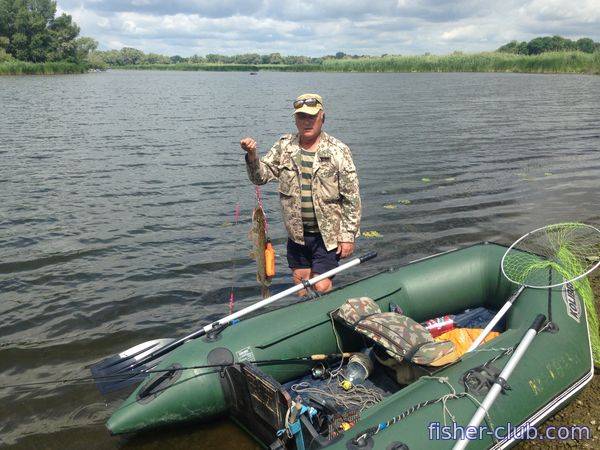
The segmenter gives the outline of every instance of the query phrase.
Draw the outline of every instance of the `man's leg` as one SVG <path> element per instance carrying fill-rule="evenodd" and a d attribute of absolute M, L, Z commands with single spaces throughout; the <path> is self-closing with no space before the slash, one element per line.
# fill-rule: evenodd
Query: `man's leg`
<path fill-rule="evenodd" d="M 312 265 L 310 277 L 313 277 L 338 267 L 339 257 L 335 249 L 328 251 L 326 248 L 321 236 L 319 235 L 312 244 Z M 332 278 L 328 278 L 318 282 L 314 285 L 314 289 L 321 293 L 329 292 L 333 287 Z"/>
<path fill-rule="evenodd" d="M 298 284 L 305 280 L 309 279 L 311 274 L 311 264 L 310 251 L 306 246 L 294 242 L 288 238 L 287 247 L 287 256 L 288 264 L 292 272 L 293 280 L 294 284 Z M 306 289 L 303 289 L 297 293 L 299 296 L 303 296 L 307 294 Z"/>
<path fill-rule="evenodd" d="M 311 268 L 298 268 L 296 269 L 292 269 L 292 273 L 294 284 L 300 284 L 304 280 L 308 280 L 311 276 Z M 300 296 L 304 296 L 307 294 L 306 289 L 302 289 L 296 293 Z"/>
<path fill-rule="evenodd" d="M 313 286 L 316 291 L 323 293 L 330 291 L 333 288 L 332 279 L 328 278 L 325 279 L 320 281 Z M 316 276 L 320 273 L 312 272 L 311 271 L 310 276 L 311 278 Z"/>

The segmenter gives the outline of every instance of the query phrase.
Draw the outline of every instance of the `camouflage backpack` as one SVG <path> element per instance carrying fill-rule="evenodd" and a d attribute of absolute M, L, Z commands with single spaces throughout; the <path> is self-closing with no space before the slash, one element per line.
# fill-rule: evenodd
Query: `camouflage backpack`
<path fill-rule="evenodd" d="M 352 327 L 358 332 L 385 348 L 388 354 L 397 361 L 407 360 L 419 365 L 437 366 L 449 363 L 455 360 L 454 344 L 449 341 L 435 342 L 431 335 L 423 326 L 406 316 L 396 313 L 382 313 L 378 305 L 369 297 L 349 298 L 340 308 L 333 313 L 334 317 Z"/>

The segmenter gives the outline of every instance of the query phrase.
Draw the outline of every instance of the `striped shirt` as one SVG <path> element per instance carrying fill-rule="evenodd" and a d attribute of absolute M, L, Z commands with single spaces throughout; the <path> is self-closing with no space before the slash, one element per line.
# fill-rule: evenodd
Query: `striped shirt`
<path fill-rule="evenodd" d="M 319 232 L 318 224 L 316 218 L 312 197 L 312 177 L 314 157 L 316 152 L 307 151 L 301 148 L 302 163 L 301 170 L 301 213 L 304 231 L 311 233 L 315 233 Z"/>

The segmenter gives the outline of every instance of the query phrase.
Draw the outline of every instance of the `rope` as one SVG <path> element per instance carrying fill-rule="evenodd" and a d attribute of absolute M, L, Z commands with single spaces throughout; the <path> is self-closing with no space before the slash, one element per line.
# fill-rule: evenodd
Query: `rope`
<path fill-rule="evenodd" d="M 471 394 L 467 392 L 463 392 L 457 393 L 453 386 L 449 382 L 448 377 L 423 376 L 420 378 L 435 380 L 447 386 L 451 392 L 440 397 L 422 402 L 412 406 L 398 415 L 393 417 L 386 422 L 379 423 L 378 425 L 367 429 L 352 440 L 357 444 L 361 441 L 364 441 L 407 417 L 422 408 L 433 404 L 442 403 L 443 419 L 445 427 L 447 424 L 447 415 L 451 418 L 453 422 L 456 422 L 455 417 L 450 410 L 447 404 L 448 401 L 453 399 L 468 398 L 478 407 L 483 408 L 481 402 Z M 514 347 L 499 349 L 483 349 L 478 351 L 502 350 L 502 352 L 484 364 L 485 365 L 491 364 L 504 356 L 510 355 L 514 351 Z M 494 428 L 493 423 L 488 411 L 484 409 L 486 423 L 490 429 Z"/>
<path fill-rule="evenodd" d="M 392 418 L 386 422 L 381 423 L 364 431 L 361 435 L 356 436 L 354 439 L 355 444 L 377 434 L 381 431 L 393 425 L 422 408 L 431 405 L 443 402 L 445 407 L 445 402 L 450 399 L 457 398 L 462 398 L 467 396 L 467 393 L 452 394 L 447 394 L 435 399 L 425 401 L 412 406 L 404 411 L 400 414 Z"/>
<path fill-rule="evenodd" d="M 337 387 L 329 384 L 333 379 L 339 380 L 341 376 L 331 377 L 326 387 L 322 388 L 313 387 L 307 382 L 303 382 L 292 385 L 291 389 L 298 394 L 306 393 L 307 394 L 316 394 L 334 401 L 336 405 L 347 410 L 357 410 L 362 411 L 371 407 L 383 400 L 383 393 L 375 389 L 368 388 L 362 385 L 356 385 L 347 391 L 339 391 Z"/>
<path fill-rule="evenodd" d="M 436 380 L 441 383 L 445 384 L 450 388 L 451 392 L 450 394 L 447 394 L 441 397 L 442 401 L 444 417 L 443 415 L 444 425 L 446 427 L 446 415 L 449 415 L 453 422 L 455 422 L 455 416 L 451 413 L 446 404 L 447 400 L 452 398 L 456 398 L 456 392 L 453 386 L 449 382 L 447 377 L 422 376 L 421 378 Z"/>
<path fill-rule="evenodd" d="M 334 319 L 332 314 L 329 314 L 332 326 L 333 332 L 335 337 L 337 348 L 339 352 L 339 354 L 343 355 L 344 353 L 342 349 L 342 348 L 337 330 L 335 326 L 335 324 Z M 336 370 L 329 372 L 331 373 L 331 377 L 336 376 L 341 373 L 343 366 L 344 358 L 340 359 L 340 364 Z"/>
<path fill-rule="evenodd" d="M 349 391 L 340 391 L 330 385 L 333 381 L 337 386 L 344 377 L 342 372 L 343 370 L 344 358 L 342 357 L 337 368 L 329 372 L 329 377 L 327 381 L 327 385 L 325 389 L 311 387 L 309 383 L 305 382 L 292 385 L 291 389 L 297 393 L 318 394 L 324 397 L 332 399 L 337 405 L 342 407 L 347 410 L 353 407 L 362 411 L 370 407 L 383 400 L 384 396 L 381 391 L 360 385 L 353 386 Z M 333 333 L 335 337 L 336 345 L 340 355 L 344 354 L 340 339 L 336 328 L 334 319 L 332 314 L 329 314 Z"/>

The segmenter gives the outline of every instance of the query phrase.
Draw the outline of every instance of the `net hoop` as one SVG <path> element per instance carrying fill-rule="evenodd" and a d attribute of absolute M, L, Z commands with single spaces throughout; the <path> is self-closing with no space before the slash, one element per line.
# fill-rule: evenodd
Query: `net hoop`
<path fill-rule="evenodd" d="M 583 273 L 578 275 L 575 277 L 565 280 L 563 276 L 563 282 L 544 285 L 534 285 L 521 282 L 514 280 L 507 274 L 505 269 L 506 265 L 505 263 L 507 255 L 519 244 L 530 236 L 543 230 L 546 229 L 558 228 L 562 226 L 573 226 L 584 227 L 594 231 L 598 234 L 600 243 L 600 230 L 593 226 L 581 223 L 566 222 L 556 224 L 548 225 L 535 229 L 527 233 L 515 241 L 507 250 L 504 254 L 501 261 L 501 270 L 506 279 L 515 284 L 529 288 L 538 289 L 545 289 L 563 286 L 569 283 L 572 283 L 588 275 L 600 266 L 600 259 L 590 268 Z"/>

